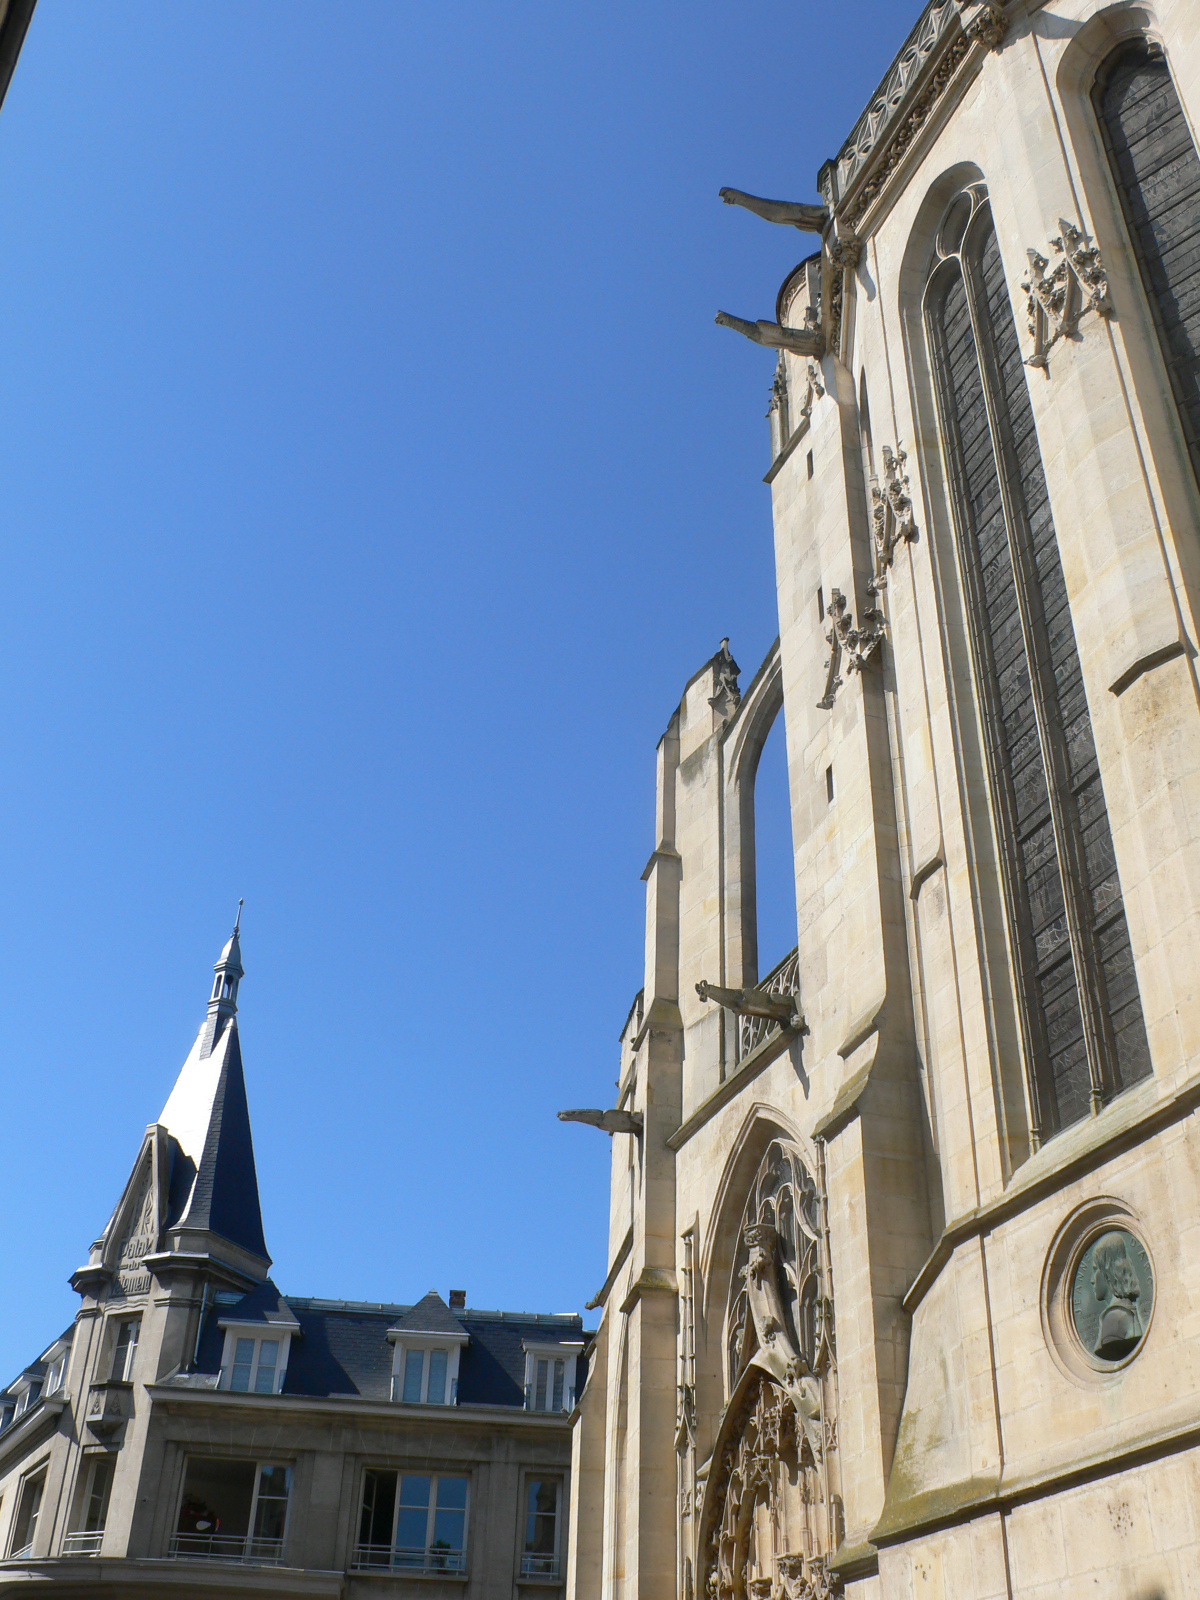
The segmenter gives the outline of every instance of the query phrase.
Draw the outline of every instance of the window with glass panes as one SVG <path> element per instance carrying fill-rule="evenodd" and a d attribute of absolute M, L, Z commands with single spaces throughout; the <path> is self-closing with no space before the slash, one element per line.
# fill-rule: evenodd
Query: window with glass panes
<path fill-rule="evenodd" d="M 140 1317 L 122 1320 L 117 1327 L 113 1350 L 113 1357 L 110 1375 L 112 1380 L 131 1382 L 140 1329 Z"/>
<path fill-rule="evenodd" d="M 554 1478 L 531 1478 L 527 1480 L 525 1533 L 521 1572 L 524 1577 L 553 1577 L 558 1575 L 559 1549 L 558 1544 L 561 1495 L 561 1480 Z"/>
<path fill-rule="evenodd" d="M 64 1539 L 63 1555 L 97 1555 L 100 1551 L 113 1478 L 114 1458 L 108 1454 L 94 1454 L 84 1458 L 71 1526 Z"/>
<path fill-rule="evenodd" d="M 187 1462 L 183 1497 L 171 1550 L 172 1555 L 198 1559 L 276 1561 L 282 1560 L 290 1486 L 290 1468 L 283 1464 L 195 1457 Z"/>
<path fill-rule="evenodd" d="M 233 1358 L 229 1370 L 229 1388 L 235 1392 L 276 1393 L 283 1375 L 281 1364 L 281 1341 L 276 1338 L 237 1337 L 234 1341 Z"/>
<path fill-rule="evenodd" d="M 365 1472 L 359 1534 L 354 1564 L 359 1567 L 458 1572 L 465 1570 L 465 1540 L 468 1498 L 468 1479 L 459 1476 L 407 1474 L 370 1468 Z"/>
<path fill-rule="evenodd" d="M 563 1359 L 537 1358 L 535 1365 L 532 1404 L 532 1409 L 539 1411 L 561 1411 L 563 1406 L 565 1363 Z"/>
<path fill-rule="evenodd" d="M 448 1385 L 449 1351 L 443 1348 L 426 1349 L 410 1347 L 404 1350 L 400 1396 L 404 1402 L 444 1405 L 453 1401 Z"/>
<path fill-rule="evenodd" d="M 46 1473 L 42 1471 L 33 1477 L 26 1479 L 21 1486 L 10 1544 L 9 1559 L 20 1559 L 30 1554 L 35 1538 L 45 1484 Z"/>

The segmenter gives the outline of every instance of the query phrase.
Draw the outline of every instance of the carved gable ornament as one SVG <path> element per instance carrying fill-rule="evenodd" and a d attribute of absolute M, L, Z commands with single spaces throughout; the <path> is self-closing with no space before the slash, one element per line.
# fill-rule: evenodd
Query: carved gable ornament
<path fill-rule="evenodd" d="M 1050 348 L 1061 338 L 1075 336 L 1081 318 L 1092 309 L 1105 317 L 1111 313 L 1107 279 L 1098 248 L 1087 234 L 1067 220 L 1059 218 L 1060 234 L 1049 241 L 1049 256 L 1031 248 L 1027 252 L 1029 268 L 1020 285 L 1026 296 L 1027 324 L 1035 349 L 1025 364 L 1046 370 Z"/>
<path fill-rule="evenodd" d="M 699 1550 L 708 1600 L 826 1600 L 836 1589 L 826 1563 L 842 1537 L 837 1451 L 835 1355 L 824 1203 L 817 1184 L 796 1148 L 778 1139 L 769 1146 L 753 1182 L 741 1223 L 730 1287 L 725 1344 L 730 1400 L 719 1432 L 706 1491 Z"/>

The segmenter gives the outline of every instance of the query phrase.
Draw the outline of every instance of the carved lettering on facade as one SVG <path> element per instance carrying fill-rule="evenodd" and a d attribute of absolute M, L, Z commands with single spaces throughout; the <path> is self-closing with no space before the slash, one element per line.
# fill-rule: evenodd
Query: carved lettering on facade
<path fill-rule="evenodd" d="M 116 1289 L 120 1294 L 127 1297 L 147 1293 L 150 1287 L 150 1276 L 142 1264 L 143 1259 L 153 1251 L 157 1242 L 156 1200 L 151 1172 L 147 1166 L 138 1194 L 137 1204 L 133 1212 L 134 1222 L 120 1245 L 117 1263 Z"/>

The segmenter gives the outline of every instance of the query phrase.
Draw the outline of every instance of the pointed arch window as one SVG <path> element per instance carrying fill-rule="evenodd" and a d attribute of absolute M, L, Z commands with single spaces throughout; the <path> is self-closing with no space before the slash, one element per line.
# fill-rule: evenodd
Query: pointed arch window
<path fill-rule="evenodd" d="M 1120 46 L 1102 66 L 1093 91 L 1093 102 L 1100 122 L 1117 191 L 1179 414 L 1194 472 L 1200 481 L 1200 159 L 1162 49 L 1142 38 Z"/>
<path fill-rule="evenodd" d="M 978 183 L 957 194 L 944 215 L 925 295 L 925 313 L 965 596 L 1027 1073 L 1035 1143 L 1078 1120 L 1150 1071 L 1149 1053 L 1112 841 L 1059 551 L 1013 315 L 985 187 Z"/>

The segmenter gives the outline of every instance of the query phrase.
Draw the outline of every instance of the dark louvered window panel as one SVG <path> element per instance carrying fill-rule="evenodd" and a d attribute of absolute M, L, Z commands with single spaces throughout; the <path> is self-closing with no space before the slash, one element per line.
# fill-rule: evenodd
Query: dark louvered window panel
<path fill-rule="evenodd" d="M 1200 161 L 1165 59 L 1140 41 L 1119 51 L 1103 74 L 1095 96 L 1116 183 L 1196 475 L 1200 480 Z"/>
<path fill-rule="evenodd" d="M 1149 1072 L 1149 1057 L 1086 699 L 1019 345 L 994 233 L 985 217 L 986 231 L 969 256 L 980 325 L 989 330 L 987 359 L 981 364 L 970 316 L 969 287 L 957 266 L 944 267 L 930 317 L 972 623 L 972 641 L 984 713 L 1006 891 L 1041 1132 L 1046 1135 L 1085 1116 L 1095 1096 L 1124 1086 Z M 991 419 L 985 397 L 985 371 L 994 390 Z"/>
<path fill-rule="evenodd" d="M 1060 746 L 1066 791 L 1060 827 L 1071 830 L 1079 847 L 1073 850 L 1082 902 L 1079 911 L 1085 939 L 1092 943 L 1098 971 L 1090 981 L 1097 990 L 1098 1032 L 1109 1035 L 1100 1045 L 1115 1054 L 1112 1088 L 1123 1087 L 1149 1074 L 1149 1053 L 1108 819 L 1065 584 L 1020 348 L 995 234 L 990 231 L 981 257 L 981 277 L 1016 467 L 1020 496 L 1036 573 L 1029 598 L 1032 625 L 1045 640 L 1052 677 L 1042 698 L 1049 737 Z"/>

